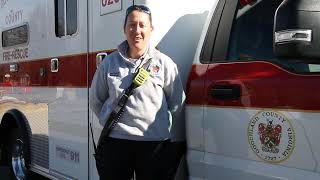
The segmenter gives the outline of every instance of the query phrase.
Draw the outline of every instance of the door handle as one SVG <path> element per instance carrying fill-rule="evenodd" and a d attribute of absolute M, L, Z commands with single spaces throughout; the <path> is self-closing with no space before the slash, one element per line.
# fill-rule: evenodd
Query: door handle
<path fill-rule="evenodd" d="M 210 93 L 211 97 L 215 98 L 213 99 L 224 100 L 238 100 L 240 99 L 241 91 L 240 85 L 216 85 L 211 88 Z"/>

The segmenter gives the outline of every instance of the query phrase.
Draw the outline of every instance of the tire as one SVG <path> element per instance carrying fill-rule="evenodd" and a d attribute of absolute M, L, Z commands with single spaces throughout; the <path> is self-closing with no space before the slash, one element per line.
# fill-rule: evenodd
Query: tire
<path fill-rule="evenodd" d="M 18 129 L 13 129 L 10 133 L 8 141 L 6 145 L 8 161 L 9 168 L 13 177 L 14 178 L 18 180 L 26 180 L 29 173 L 28 169 L 29 165 L 28 160 L 29 160 L 28 141 L 27 143 L 28 140 L 23 137 L 22 132 Z"/>

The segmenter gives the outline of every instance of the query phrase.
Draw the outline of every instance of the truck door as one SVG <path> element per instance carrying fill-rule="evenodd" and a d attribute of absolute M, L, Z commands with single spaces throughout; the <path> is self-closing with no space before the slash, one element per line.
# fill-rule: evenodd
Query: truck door
<path fill-rule="evenodd" d="M 203 101 L 198 101 L 204 105 L 203 114 L 204 118 L 203 127 L 204 158 L 201 160 L 205 179 L 319 179 L 320 175 L 320 148 L 318 140 L 320 136 L 319 130 L 320 124 L 320 65 L 297 58 L 277 57 L 273 50 L 273 33 L 275 13 L 282 1 L 264 0 L 248 1 L 220 0 L 211 20 L 201 52 L 199 61 L 203 64 L 193 68 L 199 70 L 205 66 L 205 74 L 201 76 L 204 80 Z M 315 25 L 306 26 L 306 29 L 315 29 Z M 315 40 L 320 35 L 315 33 L 311 35 Z M 308 21 L 302 17 L 301 21 Z"/>

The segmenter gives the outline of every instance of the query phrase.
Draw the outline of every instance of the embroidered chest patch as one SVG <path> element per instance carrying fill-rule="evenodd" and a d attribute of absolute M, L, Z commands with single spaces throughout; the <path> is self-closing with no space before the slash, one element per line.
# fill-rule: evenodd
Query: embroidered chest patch
<path fill-rule="evenodd" d="M 160 63 L 151 63 L 148 69 L 150 71 L 150 75 L 155 76 L 159 76 L 162 70 L 161 65 Z"/>

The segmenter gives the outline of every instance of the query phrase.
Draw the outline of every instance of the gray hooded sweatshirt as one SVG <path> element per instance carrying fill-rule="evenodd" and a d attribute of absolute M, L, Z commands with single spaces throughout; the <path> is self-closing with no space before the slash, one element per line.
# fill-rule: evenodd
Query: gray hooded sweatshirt
<path fill-rule="evenodd" d="M 112 111 L 118 102 L 119 98 L 125 89 L 130 86 L 133 76 L 138 68 L 151 59 L 148 69 L 150 72 L 150 76 L 144 84 L 133 90 L 133 94 L 129 97 L 120 120 L 111 133 L 110 137 L 122 139 L 145 141 L 159 141 L 167 139 L 174 141 L 180 141 L 185 140 L 185 125 L 183 107 L 185 99 L 185 95 L 176 64 L 170 58 L 153 47 L 149 46 L 144 55 L 139 59 L 134 61 L 129 59 L 126 54 L 128 45 L 126 40 L 118 46 L 118 51 L 113 52 L 105 58 L 99 66 L 94 76 L 90 90 L 90 106 L 99 119 L 100 124 L 103 126 Z"/>

